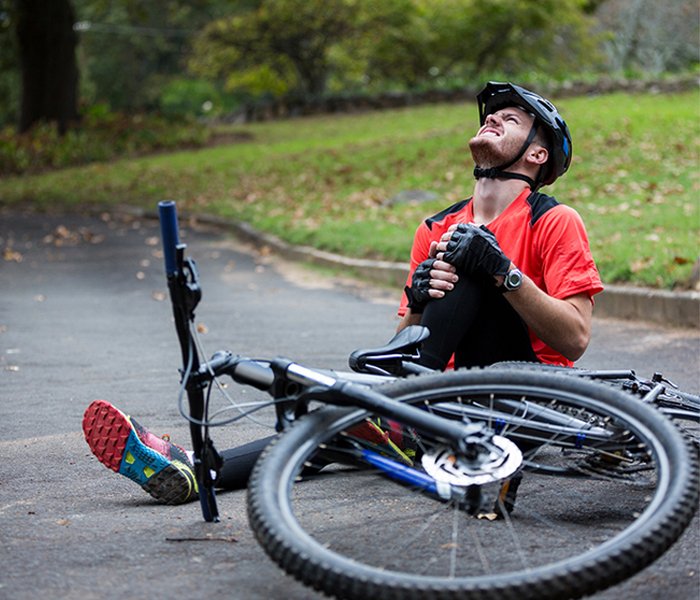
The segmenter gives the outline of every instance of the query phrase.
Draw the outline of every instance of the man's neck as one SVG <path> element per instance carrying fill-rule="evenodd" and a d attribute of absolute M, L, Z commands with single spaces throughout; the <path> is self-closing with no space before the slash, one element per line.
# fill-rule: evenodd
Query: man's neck
<path fill-rule="evenodd" d="M 502 180 L 496 179 L 482 178 L 476 181 L 473 197 L 473 210 L 475 223 L 479 225 L 490 223 L 500 215 L 524 189 L 530 189 L 524 181 L 510 179 Z"/>

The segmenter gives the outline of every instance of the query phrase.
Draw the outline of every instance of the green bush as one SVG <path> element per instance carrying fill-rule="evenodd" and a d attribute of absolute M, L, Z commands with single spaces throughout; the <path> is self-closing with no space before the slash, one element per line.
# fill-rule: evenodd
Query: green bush
<path fill-rule="evenodd" d="M 141 155 L 155 151 L 200 147 L 206 144 L 210 135 L 210 130 L 191 119 L 181 118 L 177 119 L 156 115 L 128 115 L 110 112 L 104 105 L 96 105 L 86 112 L 79 126 L 60 136 L 54 125 L 47 123 L 37 124 L 28 133 L 18 134 L 13 126 L 0 130 L 0 175 L 32 173 L 50 169 L 61 168 L 125 157 Z"/>
<path fill-rule="evenodd" d="M 215 85 L 209 82 L 202 80 L 176 79 L 167 84 L 160 94 L 159 105 L 164 115 L 171 117 L 196 116 L 209 116 L 217 114 L 221 111 L 223 105 L 220 94 Z"/>

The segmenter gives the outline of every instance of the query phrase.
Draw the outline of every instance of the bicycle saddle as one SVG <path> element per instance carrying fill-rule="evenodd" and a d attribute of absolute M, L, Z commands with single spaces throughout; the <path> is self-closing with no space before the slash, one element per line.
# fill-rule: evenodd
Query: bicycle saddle
<path fill-rule="evenodd" d="M 367 365 L 382 364 L 382 369 L 391 372 L 391 366 L 400 367 L 403 361 L 417 358 L 420 343 L 430 335 L 429 329 L 420 325 L 412 325 L 401 330 L 385 345 L 377 348 L 365 349 L 358 349 L 352 352 L 349 357 L 349 365 L 352 370 L 359 372 L 376 371 Z"/>

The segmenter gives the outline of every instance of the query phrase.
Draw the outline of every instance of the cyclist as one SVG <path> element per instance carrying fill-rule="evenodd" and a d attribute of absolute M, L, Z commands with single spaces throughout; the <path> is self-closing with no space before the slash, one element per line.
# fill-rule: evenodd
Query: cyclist
<path fill-rule="evenodd" d="M 523 360 L 569 365 L 583 354 L 589 340 L 594 295 L 603 289 L 589 247 L 585 229 L 578 213 L 537 190 L 565 173 L 571 163 L 571 136 L 565 123 L 550 101 L 514 84 L 490 82 L 477 97 L 481 126 L 470 142 L 477 182 L 472 196 L 425 220 L 416 231 L 411 256 L 411 266 L 399 313 L 402 318 L 399 328 L 419 322 L 430 328 L 432 334 L 420 349 L 424 365 L 444 370 L 453 354 L 456 367 L 492 364 L 504 360 Z M 137 482 L 156 499 L 174 505 L 197 497 L 191 457 L 184 449 L 154 435 L 106 401 L 97 400 L 86 409 L 83 421 L 84 436 L 95 456 L 109 468 Z M 222 452 L 223 466 L 217 483 L 228 490 L 244 487 L 255 460 L 270 438 Z"/>
<path fill-rule="evenodd" d="M 476 185 L 472 196 L 425 220 L 416 230 L 411 256 L 411 266 L 399 314 L 402 318 L 399 328 L 420 322 L 432 331 L 421 351 L 423 365 L 442 370 L 454 354 L 454 366 L 482 366 L 505 360 L 523 360 L 570 366 L 584 353 L 589 341 L 594 295 L 603 289 L 590 250 L 584 224 L 576 211 L 537 191 L 544 185 L 551 184 L 568 170 L 573 153 L 569 128 L 550 101 L 515 84 L 490 82 L 477 97 L 481 127 L 469 143 L 475 166 Z"/>

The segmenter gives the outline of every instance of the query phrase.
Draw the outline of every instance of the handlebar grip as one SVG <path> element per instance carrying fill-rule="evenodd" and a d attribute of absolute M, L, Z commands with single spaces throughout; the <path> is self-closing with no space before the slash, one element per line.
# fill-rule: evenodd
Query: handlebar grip
<path fill-rule="evenodd" d="M 237 363 L 232 370 L 231 376 L 237 382 L 253 386 L 260 390 L 266 391 L 270 389 L 275 381 L 275 376 L 273 371 L 269 366 L 263 365 L 253 360 L 245 360 Z"/>
<path fill-rule="evenodd" d="M 171 200 L 159 202 L 158 207 L 165 266 L 165 270 L 168 277 L 175 276 L 177 272 L 176 249 L 179 244 L 179 239 L 176 204 Z"/>

